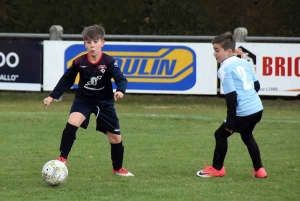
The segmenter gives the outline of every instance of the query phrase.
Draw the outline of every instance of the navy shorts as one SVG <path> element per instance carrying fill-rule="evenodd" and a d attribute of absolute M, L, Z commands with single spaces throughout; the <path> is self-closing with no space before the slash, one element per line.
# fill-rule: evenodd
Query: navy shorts
<path fill-rule="evenodd" d="M 96 130 L 104 133 L 105 135 L 107 131 L 108 131 L 115 134 L 120 134 L 120 131 L 119 120 L 116 113 L 114 106 L 114 100 L 105 100 L 98 104 L 90 104 L 86 101 L 78 98 L 74 98 L 73 104 L 69 113 L 78 112 L 82 114 L 86 117 L 85 121 L 79 126 L 85 129 L 89 126 L 90 115 L 93 113 L 96 117 Z"/>

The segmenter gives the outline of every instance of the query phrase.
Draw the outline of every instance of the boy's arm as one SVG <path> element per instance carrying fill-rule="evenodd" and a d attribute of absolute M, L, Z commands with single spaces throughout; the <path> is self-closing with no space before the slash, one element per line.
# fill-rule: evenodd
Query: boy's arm
<path fill-rule="evenodd" d="M 250 65 L 252 77 L 254 84 L 254 88 L 257 93 L 260 89 L 260 84 L 257 77 L 255 72 L 251 65 Z"/>
<path fill-rule="evenodd" d="M 76 77 L 78 73 L 78 69 L 76 65 L 74 60 L 72 64 L 68 69 L 62 76 L 54 89 L 50 94 L 49 96 L 55 99 L 59 99 L 63 93 L 67 90 L 71 88 L 75 81 Z"/>
<path fill-rule="evenodd" d="M 234 127 L 236 114 L 237 101 L 237 97 L 236 90 L 231 74 L 228 70 L 227 72 L 225 72 L 224 78 L 222 82 L 222 84 L 225 96 L 227 108 L 227 116 L 225 125 L 226 129 L 230 130 L 232 131 Z"/>
<path fill-rule="evenodd" d="M 254 88 L 257 93 L 260 89 L 260 84 L 258 80 L 254 82 Z"/>
<path fill-rule="evenodd" d="M 119 91 L 123 93 L 124 94 L 125 94 L 127 86 L 127 80 L 125 76 L 123 74 L 115 61 L 114 61 L 109 64 L 109 68 L 113 79 L 114 79 L 115 82 L 117 87 L 116 90 L 117 91 Z"/>
<path fill-rule="evenodd" d="M 226 128 L 232 131 L 234 127 L 235 123 L 236 112 L 237 102 L 237 96 L 236 91 L 235 91 L 225 94 L 226 103 L 227 107 L 227 116 L 226 120 L 225 125 Z"/>

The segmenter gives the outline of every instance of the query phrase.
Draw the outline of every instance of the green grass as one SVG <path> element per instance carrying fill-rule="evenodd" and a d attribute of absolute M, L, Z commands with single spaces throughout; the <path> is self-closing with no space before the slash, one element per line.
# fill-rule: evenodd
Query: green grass
<path fill-rule="evenodd" d="M 43 105 L 43 100 L 48 93 L 0 92 L 0 154 L 1 158 L 0 175 L 0 200 L 65 200 L 111 200 L 115 201 L 120 200 L 140 201 L 153 200 L 191 200 L 254 201 L 299 200 L 300 166 L 299 157 L 300 133 L 299 129 L 300 121 L 300 100 L 262 99 L 265 107 L 263 119 L 255 130 L 255 136 L 260 148 L 264 165 L 270 176 L 266 179 L 254 179 L 251 174 L 252 165 L 249 155 L 238 134 L 233 135 L 229 140 L 229 148 L 225 163 L 227 170 L 226 177 L 204 179 L 196 176 L 196 171 L 203 167 L 202 162 L 211 163 L 214 144 L 214 133 L 225 117 L 225 102 L 223 98 L 199 96 L 126 95 L 124 99 L 118 100 L 116 106 L 120 121 L 125 148 L 124 166 L 136 176 L 128 179 L 111 174 L 110 147 L 105 135 L 95 131 L 95 119 L 91 118 L 90 126 L 87 130 L 79 129 L 76 141 L 70 155 L 68 164 L 69 176 L 65 184 L 57 187 L 51 187 L 44 183 L 41 177 L 41 170 L 44 163 L 58 156 L 58 152 L 61 134 L 66 122 L 73 97 L 72 93 L 65 94 L 62 102 L 54 102 L 47 110 Z"/>

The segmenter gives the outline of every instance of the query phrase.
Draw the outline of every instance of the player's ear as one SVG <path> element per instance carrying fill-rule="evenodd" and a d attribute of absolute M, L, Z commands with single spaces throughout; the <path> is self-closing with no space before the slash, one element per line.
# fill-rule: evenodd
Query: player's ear
<path fill-rule="evenodd" d="M 85 48 L 87 48 L 86 45 L 86 41 L 85 40 L 83 41 Z"/>
<path fill-rule="evenodd" d="M 233 54 L 233 50 L 229 48 L 227 51 L 228 55 L 228 56 L 232 56 Z"/>
<path fill-rule="evenodd" d="M 104 46 L 105 42 L 104 38 L 101 42 L 102 44 L 102 48 Z"/>

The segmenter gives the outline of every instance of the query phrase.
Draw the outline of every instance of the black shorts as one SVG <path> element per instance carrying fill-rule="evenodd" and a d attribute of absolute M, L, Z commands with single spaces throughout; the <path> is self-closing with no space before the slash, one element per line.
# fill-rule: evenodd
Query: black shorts
<path fill-rule="evenodd" d="M 248 116 L 244 116 L 242 117 L 236 116 L 235 121 L 235 125 L 233 131 L 236 132 L 243 134 L 244 132 L 245 134 L 252 133 L 257 123 L 261 121 L 263 110 L 262 110 L 258 112 Z"/>
<path fill-rule="evenodd" d="M 114 106 L 114 100 L 105 100 L 98 104 L 91 104 L 84 100 L 79 98 L 75 98 L 73 102 L 73 104 L 69 113 L 78 112 L 82 114 L 86 117 L 85 121 L 79 126 L 85 129 L 88 127 L 91 113 L 93 113 L 96 117 L 96 130 L 104 133 L 105 135 L 107 131 L 108 131 L 115 134 L 120 134 L 121 132 L 120 131 L 119 120 L 116 113 Z"/>

